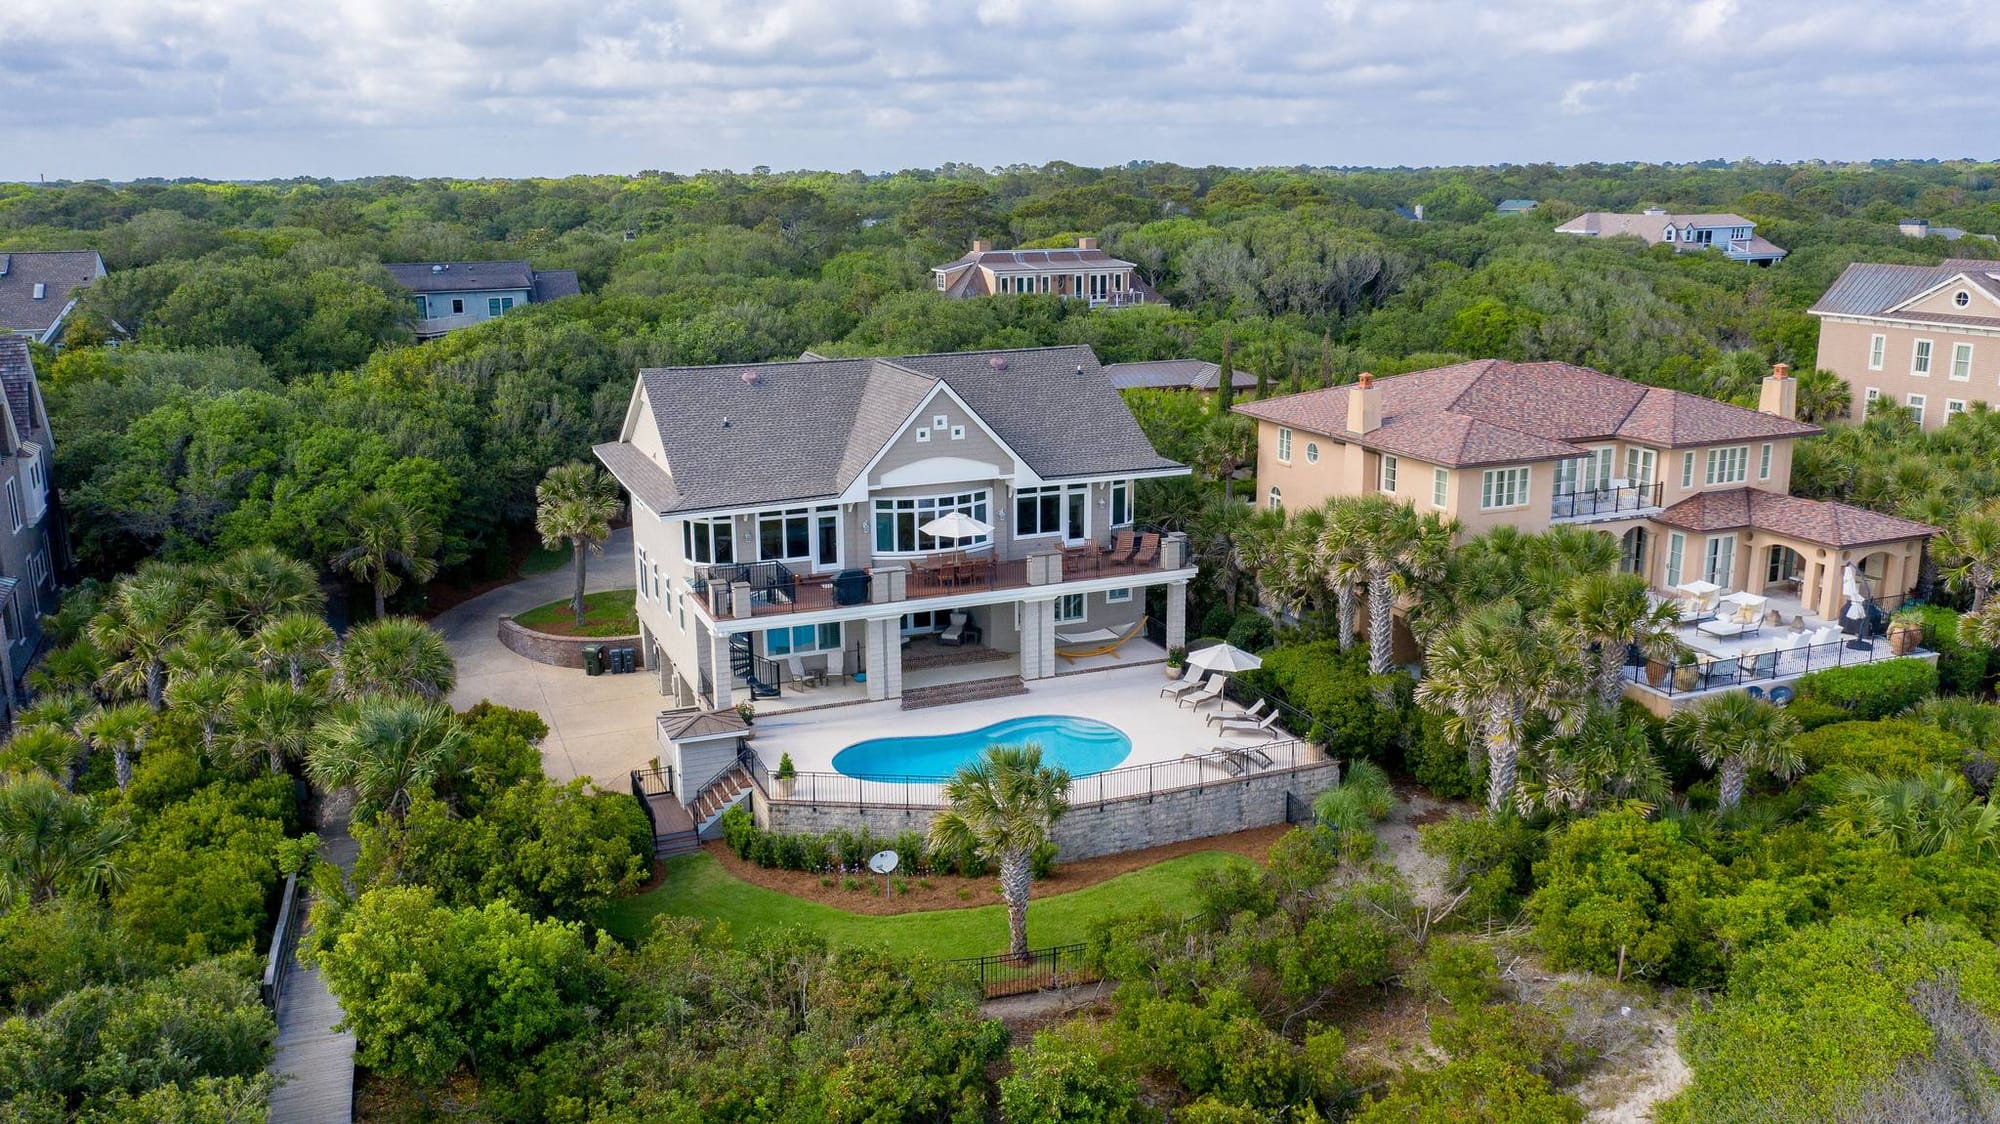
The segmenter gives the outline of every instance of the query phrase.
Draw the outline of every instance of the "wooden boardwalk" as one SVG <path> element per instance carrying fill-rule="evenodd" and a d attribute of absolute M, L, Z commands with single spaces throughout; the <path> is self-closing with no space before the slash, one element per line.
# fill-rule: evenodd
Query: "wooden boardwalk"
<path fill-rule="evenodd" d="M 267 1119 L 273 1124 L 348 1124 L 353 1118 L 354 1062 L 355 1036 L 332 1029 L 344 1015 L 316 968 L 300 963 L 292 969 L 278 1006 L 276 1051 L 271 1070 L 277 1080 Z M 343 824 L 321 830 L 322 856 L 350 873 L 358 850 Z"/>

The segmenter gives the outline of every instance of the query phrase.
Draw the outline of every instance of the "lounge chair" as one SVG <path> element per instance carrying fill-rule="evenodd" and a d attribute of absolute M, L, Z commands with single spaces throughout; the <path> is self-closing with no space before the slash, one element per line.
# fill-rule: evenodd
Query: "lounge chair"
<path fill-rule="evenodd" d="M 1193 761 L 1198 765 L 1211 766 L 1222 770 L 1232 776 L 1240 776 L 1245 770 L 1244 763 L 1222 752 L 1227 747 L 1217 747 L 1217 749 L 1204 754 L 1184 753 L 1182 760 Z"/>
<path fill-rule="evenodd" d="M 1078 574 L 1098 568 L 1103 551 L 1092 543 L 1073 546 L 1058 541 L 1057 550 L 1062 562 L 1063 574 L 1066 578 L 1073 574 Z"/>
<path fill-rule="evenodd" d="M 1162 696 L 1178 696 L 1201 685 L 1203 670 L 1190 663 L 1185 665 L 1181 677 L 1163 686 L 1158 693 Z"/>
<path fill-rule="evenodd" d="M 1251 707 L 1240 710 L 1234 714 L 1219 712 L 1207 716 L 1206 721 L 1211 724 L 1226 724 L 1240 722 L 1255 722 L 1267 709 L 1269 704 L 1267 699 L 1259 699 Z"/>
<path fill-rule="evenodd" d="M 1209 676 L 1200 689 L 1178 697 L 1177 704 L 1191 707 L 1198 710 L 1201 705 L 1217 700 L 1221 695 L 1226 683 L 1226 676 L 1218 673 Z"/>
<path fill-rule="evenodd" d="M 797 686 L 806 687 L 816 685 L 804 667 L 802 660 L 799 656 L 794 655 L 787 657 L 786 665 L 792 679 Z"/>
<path fill-rule="evenodd" d="M 1160 536 L 1156 534 L 1146 534 L 1140 537 L 1138 546 L 1131 559 L 1132 565 L 1142 567 L 1154 565 L 1158 561 L 1160 542 Z"/>
<path fill-rule="evenodd" d="M 1116 655 L 1119 648 L 1143 631 L 1148 618 L 1142 616 L 1131 628 L 1122 634 L 1106 629 L 1100 629 L 1079 633 L 1055 632 L 1055 639 L 1065 648 L 1058 648 L 1055 654 L 1066 661 L 1103 655 Z"/>
<path fill-rule="evenodd" d="M 948 626 L 937 637 L 938 644 L 949 646 L 961 646 L 971 641 L 976 641 L 980 635 L 978 627 L 972 624 L 969 615 L 964 612 L 954 612 L 950 614 Z"/>
<path fill-rule="evenodd" d="M 1133 531 L 1120 531 L 1115 534 L 1113 542 L 1110 546 L 1103 549 L 1104 560 L 1114 564 L 1121 564 L 1128 561 L 1136 548 L 1136 537 Z"/>
<path fill-rule="evenodd" d="M 845 679 L 844 664 L 844 652 L 838 649 L 826 652 L 822 682 L 833 682 L 837 684 Z"/>
<path fill-rule="evenodd" d="M 1279 716 L 1275 711 L 1264 715 L 1259 719 L 1252 721 L 1235 720 L 1222 722 L 1220 731 L 1224 736 L 1237 737 L 1253 737 L 1275 732 L 1274 728 Z"/>
<path fill-rule="evenodd" d="M 1714 660 L 1707 667 L 1703 682 L 1703 687 L 1729 686 L 1735 683 L 1739 675 L 1740 661 L 1735 658 Z"/>

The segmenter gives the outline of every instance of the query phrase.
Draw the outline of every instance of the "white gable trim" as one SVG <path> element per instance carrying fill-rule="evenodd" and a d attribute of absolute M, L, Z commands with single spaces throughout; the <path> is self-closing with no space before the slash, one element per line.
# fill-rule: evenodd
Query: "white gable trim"
<path fill-rule="evenodd" d="M 1946 321 L 1914 320 L 1882 314 L 1842 313 L 1808 310 L 1809 314 L 1827 321 L 1868 325 L 1887 325 L 1925 332 L 1986 337 L 2000 336 L 2000 329 L 1988 324 L 1984 325 Z"/>
<path fill-rule="evenodd" d="M 1978 283 L 1972 281 L 1967 273 L 1960 272 L 1937 282 L 1913 296 L 1884 310 L 1882 315 L 1892 315 L 1898 312 L 1908 311 L 1910 307 L 1948 290 L 1962 288 L 1982 298 L 1995 307 L 2000 307 L 2000 300 Z M 1968 317 L 1973 313 L 1965 312 Z"/>
<path fill-rule="evenodd" d="M 926 416 L 931 403 L 941 396 L 948 398 L 956 406 L 1013 461 L 1015 468 L 1011 478 L 1015 486 L 1027 486 L 1041 483 L 1041 479 L 1018 453 L 974 410 L 959 397 L 943 379 L 932 376 L 921 376 L 934 378 L 935 384 L 932 388 L 849 483 L 840 498 L 842 502 L 860 502 L 867 499 L 870 490 L 869 479 L 889 450 L 917 420 Z"/>
<path fill-rule="evenodd" d="M 667 449 L 652 411 L 653 405 L 642 376 L 636 380 L 633 391 L 628 401 L 628 408 L 620 430 L 620 442 L 632 444 L 637 427 L 642 424 L 654 426 L 653 441 L 660 446 L 662 458 L 667 462 L 661 466 L 670 478 L 673 474 L 671 451 Z M 643 402 L 647 408 L 640 409 Z"/>
<path fill-rule="evenodd" d="M 880 487 L 901 487 L 989 480 L 1006 475 L 1000 465 L 961 457 L 942 456 L 923 459 L 884 473 L 879 482 Z"/>

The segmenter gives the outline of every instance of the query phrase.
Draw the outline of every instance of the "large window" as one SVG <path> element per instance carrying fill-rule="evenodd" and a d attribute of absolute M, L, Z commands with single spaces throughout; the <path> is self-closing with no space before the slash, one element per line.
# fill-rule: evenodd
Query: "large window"
<path fill-rule="evenodd" d="M 799 508 L 760 513 L 757 517 L 758 537 L 758 556 L 760 561 L 776 560 L 806 562 L 827 568 L 836 565 L 838 558 L 838 508 L 828 505 L 815 508 Z"/>
<path fill-rule="evenodd" d="M 1919 339 L 1914 342 L 1911 370 L 1913 375 L 1929 376 L 1931 369 L 1933 340 Z"/>
<path fill-rule="evenodd" d="M 645 547 L 638 545 L 635 549 L 635 554 L 638 597 L 645 598 L 649 597 L 647 584 L 648 576 L 648 556 Z"/>
<path fill-rule="evenodd" d="M 1083 540 L 1087 535 L 1088 485 L 1052 485 L 1040 487 L 1019 489 L 1016 494 L 1016 536 L 1060 535 L 1071 541 Z"/>
<path fill-rule="evenodd" d="M 813 652 L 837 650 L 841 648 L 841 625 L 837 623 L 826 623 L 774 629 L 765 632 L 765 651 L 768 656 L 775 657 L 803 654 Z"/>
<path fill-rule="evenodd" d="M 1395 493 L 1397 486 L 1397 475 L 1399 466 L 1398 457 L 1386 455 L 1381 458 L 1379 487 L 1383 493 Z"/>
<path fill-rule="evenodd" d="M 1685 536 L 1677 532 L 1669 534 L 1665 567 L 1665 582 L 1669 589 L 1678 588 L 1682 583 L 1685 549 Z"/>
<path fill-rule="evenodd" d="M 684 545 L 686 558 L 692 563 L 705 565 L 734 562 L 733 524 L 729 518 L 688 520 L 684 525 Z"/>
<path fill-rule="evenodd" d="M 1873 334 L 1871 339 L 1868 363 L 1868 370 L 1882 370 L 1884 365 L 1886 342 L 1886 336 L 1882 334 Z"/>
<path fill-rule="evenodd" d="M 1083 622 L 1086 617 L 1086 603 L 1084 594 L 1078 593 L 1065 595 L 1055 600 L 1055 623 L 1060 624 Z"/>
<path fill-rule="evenodd" d="M 1736 539 L 1734 534 L 1710 537 L 1707 541 L 1707 552 L 1704 576 L 1707 581 L 1726 589 L 1732 585 L 1734 560 L 1736 551 Z"/>
<path fill-rule="evenodd" d="M 1971 376 L 1973 353 L 1973 345 L 1969 343 L 1956 343 L 1953 348 L 1953 354 L 1950 377 L 1958 381 L 1968 381 Z"/>
<path fill-rule="evenodd" d="M 1521 506 L 1529 501 L 1529 467 L 1523 466 L 1514 468 L 1490 469 L 1482 473 L 1481 509 L 1491 509 Z"/>
<path fill-rule="evenodd" d="M 1731 447 L 1710 449 L 1707 453 L 1705 483 L 1709 485 L 1741 483 L 1748 479 L 1748 446 Z"/>
<path fill-rule="evenodd" d="M 1649 448 L 1628 446 L 1626 452 L 1626 476 L 1633 486 L 1643 488 L 1651 485 L 1654 478 L 1656 458 L 1656 451 Z"/>
<path fill-rule="evenodd" d="M 1284 463 L 1290 463 L 1292 455 L 1293 430 L 1281 426 L 1277 431 L 1276 444 L 1276 455 L 1279 462 Z"/>
<path fill-rule="evenodd" d="M 1135 522 L 1135 511 L 1132 501 L 1133 487 L 1130 481 L 1121 480 L 1112 482 L 1110 489 L 1111 526 L 1116 527 L 1129 526 Z"/>
<path fill-rule="evenodd" d="M 940 539 L 920 532 L 920 527 L 938 517 L 956 511 L 990 525 L 989 492 L 982 490 L 941 496 L 879 499 L 875 501 L 875 549 L 878 554 L 912 553 L 982 545 L 990 541 L 990 534 L 961 539 Z"/>

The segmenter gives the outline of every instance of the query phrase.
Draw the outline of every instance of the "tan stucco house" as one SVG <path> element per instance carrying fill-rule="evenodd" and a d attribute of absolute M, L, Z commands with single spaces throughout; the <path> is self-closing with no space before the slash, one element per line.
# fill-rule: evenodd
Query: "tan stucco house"
<path fill-rule="evenodd" d="M 1854 419 L 1861 420 L 1872 403 L 1882 401 L 1909 408 L 1923 427 L 1935 430 L 1974 401 L 2000 405 L 2000 262 L 1956 259 L 1932 266 L 1857 263 L 1849 266 L 1809 312 L 1821 321 L 1817 365 L 1841 376 L 1851 387 Z"/>

